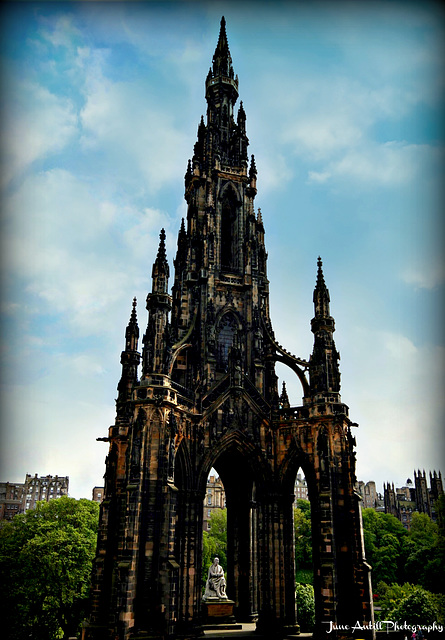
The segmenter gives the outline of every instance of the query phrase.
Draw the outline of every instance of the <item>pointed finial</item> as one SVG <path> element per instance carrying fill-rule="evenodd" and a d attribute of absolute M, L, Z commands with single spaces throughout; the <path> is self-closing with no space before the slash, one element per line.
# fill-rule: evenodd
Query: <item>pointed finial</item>
<path fill-rule="evenodd" d="M 188 161 L 186 173 L 184 177 L 186 186 L 188 185 L 192 177 L 192 173 L 191 160 L 189 159 Z"/>
<path fill-rule="evenodd" d="M 165 241 L 166 237 L 165 230 L 166 229 L 162 228 L 159 235 L 160 239 L 157 257 L 157 261 L 166 261 L 166 252 Z"/>
<path fill-rule="evenodd" d="M 258 208 L 258 211 L 257 220 L 259 224 L 263 224 L 261 208 Z"/>
<path fill-rule="evenodd" d="M 202 138 L 205 134 L 205 127 L 204 118 L 202 115 L 201 118 L 198 128 L 198 138 Z"/>
<path fill-rule="evenodd" d="M 251 159 L 251 163 L 249 171 L 249 178 L 251 179 L 257 176 L 257 170 L 254 156 L 252 153 Z"/>
<path fill-rule="evenodd" d="M 139 335 L 139 330 L 137 322 L 137 317 L 136 310 L 137 300 L 135 296 L 133 299 L 131 315 L 126 330 L 126 351 L 137 351 L 137 342 Z"/>
<path fill-rule="evenodd" d="M 280 397 L 280 401 L 282 408 L 289 408 L 290 404 L 285 381 L 283 381 L 282 386 L 282 392 Z"/>
<path fill-rule="evenodd" d="M 133 299 L 132 305 L 132 309 L 130 317 L 129 325 L 133 325 L 137 324 L 137 312 L 136 314 L 137 300 L 135 296 Z"/>
<path fill-rule="evenodd" d="M 317 272 L 317 285 L 315 285 L 319 288 L 324 288 L 325 286 L 324 276 L 322 268 L 323 265 L 321 257 L 319 255 L 317 262 L 318 271 Z"/>

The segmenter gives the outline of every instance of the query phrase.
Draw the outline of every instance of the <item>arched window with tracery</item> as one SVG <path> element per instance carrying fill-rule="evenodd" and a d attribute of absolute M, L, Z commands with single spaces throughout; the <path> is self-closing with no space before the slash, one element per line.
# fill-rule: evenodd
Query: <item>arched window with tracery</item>
<path fill-rule="evenodd" d="M 237 206 L 236 197 L 231 188 L 223 199 L 221 210 L 221 268 L 224 270 L 236 270 L 238 261 L 236 253 L 237 239 L 236 218 Z"/>
<path fill-rule="evenodd" d="M 238 327 L 236 319 L 232 313 L 226 313 L 220 322 L 217 343 L 217 367 L 219 371 L 227 371 L 229 353 L 233 343 L 234 337 Z"/>

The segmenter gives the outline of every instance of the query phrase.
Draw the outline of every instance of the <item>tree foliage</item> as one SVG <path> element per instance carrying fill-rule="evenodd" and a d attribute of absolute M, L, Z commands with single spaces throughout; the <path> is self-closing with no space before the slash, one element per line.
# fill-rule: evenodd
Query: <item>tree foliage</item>
<path fill-rule="evenodd" d="M 306 575 L 312 571 L 312 547 L 311 524 L 311 515 L 310 502 L 302 499 L 297 499 L 297 508 L 294 508 L 295 547 L 295 560 L 297 583 L 301 575 Z"/>
<path fill-rule="evenodd" d="M 445 539 L 443 523 L 439 526 L 435 523 L 425 513 L 413 513 L 410 531 L 405 530 L 399 520 L 390 514 L 380 513 L 367 508 L 363 512 L 364 539 L 367 560 L 371 564 L 373 584 L 381 582 L 402 584 L 407 583 L 417 584 L 425 589 L 435 593 L 443 593 L 445 589 L 444 574 L 443 570 L 445 555 Z M 437 507 L 440 513 L 441 503 Z"/>
<path fill-rule="evenodd" d="M 445 612 L 444 611 L 445 597 L 428 592 L 418 585 L 406 583 L 404 585 L 394 584 L 389 585 L 384 582 L 379 582 L 376 587 L 375 592 L 375 602 L 380 609 L 375 612 L 377 620 L 388 620 L 400 622 L 405 622 L 410 625 L 417 624 L 430 624 L 435 621 L 436 623 L 443 624 Z"/>
<path fill-rule="evenodd" d="M 428 592 L 418 587 L 411 593 L 404 597 L 389 614 L 391 620 L 401 623 L 405 622 L 410 625 L 428 625 L 432 624 L 438 620 L 438 611 L 432 601 Z"/>
<path fill-rule="evenodd" d="M 36 640 L 51 640 L 75 633 L 84 615 L 89 592 L 91 569 L 96 547 L 99 505 L 89 500 L 76 500 L 65 496 L 52 501 L 38 503 L 35 509 L 14 517 L 10 523 L 5 523 L 0 530 L 0 599 L 2 626 L 9 640 L 31 639 Z"/>
<path fill-rule="evenodd" d="M 209 523 L 211 530 L 203 532 L 203 549 L 202 576 L 203 586 L 205 586 L 209 568 L 215 557 L 218 557 L 225 572 L 227 571 L 227 509 L 216 509 L 211 512 Z"/>
<path fill-rule="evenodd" d="M 314 589 L 312 585 L 296 583 L 296 599 L 297 621 L 300 626 L 300 632 L 310 632 L 313 630 L 315 622 L 315 608 Z"/>

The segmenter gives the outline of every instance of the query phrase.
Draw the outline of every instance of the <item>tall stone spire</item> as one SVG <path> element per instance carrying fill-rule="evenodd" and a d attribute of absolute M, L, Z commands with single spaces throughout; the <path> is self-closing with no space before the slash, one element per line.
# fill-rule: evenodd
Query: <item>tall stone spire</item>
<path fill-rule="evenodd" d="M 155 294 L 166 294 L 168 290 L 169 267 L 166 254 L 165 240 L 166 236 L 164 229 L 161 229 L 160 235 L 160 239 L 157 256 L 152 268 L 152 292 Z"/>
<path fill-rule="evenodd" d="M 165 230 L 161 229 L 157 256 L 152 268 L 152 292 L 147 295 L 146 307 L 149 312 L 147 329 L 143 339 L 144 344 L 143 357 L 143 377 L 147 377 L 151 373 L 163 373 L 166 366 L 166 361 L 165 357 L 167 345 L 169 324 L 168 315 L 172 305 L 172 299 L 168 292 L 169 267 L 166 254 L 165 239 Z"/>
<path fill-rule="evenodd" d="M 310 384 L 312 396 L 320 397 L 340 393 L 340 375 L 338 366 L 339 354 L 336 349 L 333 334 L 335 330 L 335 322 L 330 313 L 330 298 L 328 289 L 325 283 L 320 256 L 317 262 L 318 267 L 316 284 L 313 297 L 315 315 L 311 322 L 311 329 L 314 334 L 314 346 L 310 361 Z"/>
<path fill-rule="evenodd" d="M 137 321 L 136 307 L 137 301 L 134 297 L 130 319 L 126 329 L 125 338 L 125 349 L 121 354 L 121 359 L 122 371 L 121 378 L 118 384 L 118 396 L 117 403 L 118 415 L 123 407 L 123 403 L 130 399 L 133 385 L 138 383 L 137 369 L 140 362 L 140 354 L 138 350 L 139 329 Z"/>

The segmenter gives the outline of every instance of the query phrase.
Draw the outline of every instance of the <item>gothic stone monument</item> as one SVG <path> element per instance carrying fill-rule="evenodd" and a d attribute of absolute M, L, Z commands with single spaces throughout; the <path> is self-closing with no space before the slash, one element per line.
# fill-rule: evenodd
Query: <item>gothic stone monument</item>
<path fill-rule="evenodd" d="M 332 623 L 345 627 L 357 624 L 369 625 L 373 618 L 369 568 L 364 558 L 359 503 L 355 490 L 354 426 L 340 397 L 339 355 L 333 342 L 334 325 L 320 258 L 314 294 L 313 351 L 308 361 L 294 356 L 276 341 L 269 313 L 269 287 L 263 222 L 260 210 L 255 211 L 257 172 L 253 155 L 248 161 L 245 111 L 241 102 L 235 118 L 234 107 L 238 97 L 238 79 L 234 74 L 223 17 L 213 62 L 205 82 L 208 115 L 199 124 L 196 144 L 185 175 L 186 220 L 179 229 L 172 290 L 168 288 L 169 271 L 163 229 L 152 273 L 152 291 L 147 295 L 148 323 L 142 342 L 142 359 L 138 349 L 139 332 L 134 301 L 121 358 L 122 375 L 118 385 L 117 418 L 108 435 L 109 447 L 91 599 L 91 615 L 84 629 L 84 640 L 194 637 L 200 633 L 202 598 L 202 523 L 206 481 L 212 466 L 220 474 L 226 492 L 228 519 L 227 584 L 237 622 L 257 619 L 257 629 L 267 637 L 284 636 L 296 629 L 293 510 L 295 476 L 301 467 L 307 479 L 312 510 L 314 581 L 317 626 L 314 637 L 370 637 L 373 632 L 329 631 Z M 303 405 L 290 408 L 286 391 L 278 395 L 275 362 L 285 363 L 301 380 Z"/>

